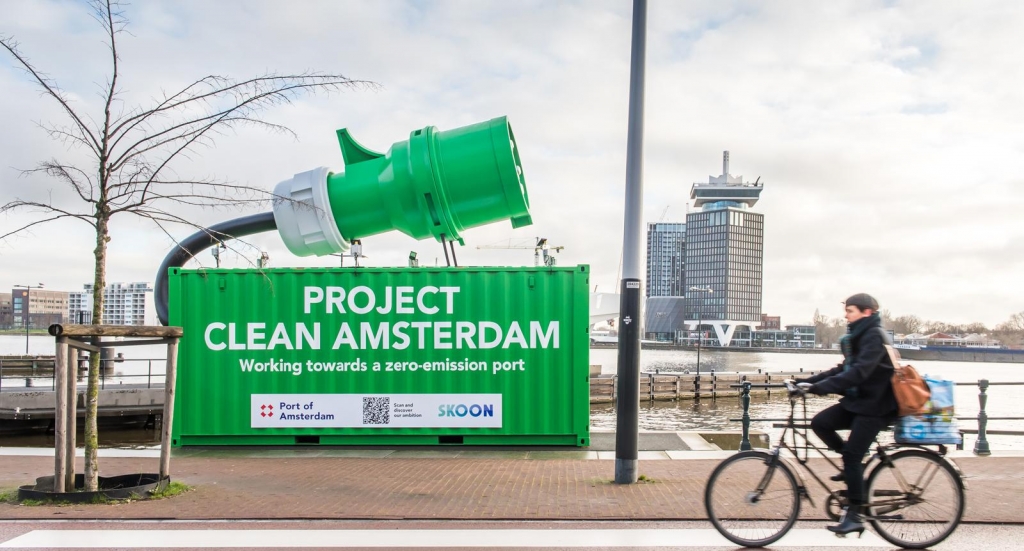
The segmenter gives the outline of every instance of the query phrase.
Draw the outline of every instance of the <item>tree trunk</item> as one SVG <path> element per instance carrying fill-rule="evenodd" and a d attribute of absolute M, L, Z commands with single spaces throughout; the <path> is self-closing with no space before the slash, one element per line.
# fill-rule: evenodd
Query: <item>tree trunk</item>
<path fill-rule="evenodd" d="M 90 358 L 86 399 L 85 448 L 85 490 L 95 492 L 98 488 L 98 477 L 99 469 L 97 453 L 98 447 L 98 436 L 97 423 L 101 354 L 91 353 Z M 108 218 L 102 207 L 97 207 L 97 234 L 96 247 L 94 251 L 95 265 L 93 296 L 93 311 L 92 324 L 99 325 L 103 322 L 103 310 L 105 283 L 105 266 L 107 246 L 109 239 Z"/>

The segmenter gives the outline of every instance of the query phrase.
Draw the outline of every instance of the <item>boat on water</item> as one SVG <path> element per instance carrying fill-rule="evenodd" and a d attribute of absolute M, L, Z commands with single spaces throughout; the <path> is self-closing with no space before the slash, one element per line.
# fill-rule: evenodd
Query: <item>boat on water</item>
<path fill-rule="evenodd" d="M 921 344 L 897 344 L 893 346 L 898 350 L 902 359 L 909 360 L 928 360 L 951 361 L 1009 363 L 1024 363 L 1024 349 L 1013 349 L 998 347 L 976 346 L 929 345 Z"/>

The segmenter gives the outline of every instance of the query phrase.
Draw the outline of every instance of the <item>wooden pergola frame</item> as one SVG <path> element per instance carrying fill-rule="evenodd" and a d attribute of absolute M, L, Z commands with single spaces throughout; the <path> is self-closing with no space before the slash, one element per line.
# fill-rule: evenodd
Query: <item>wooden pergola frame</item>
<path fill-rule="evenodd" d="M 147 326 L 83 325 L 68 325 L 54 324 L 49 327 L 48 333 L 56 339 L 55 369 L 55 466 L 53 492 L 58 493 L 75 491 L 75 462 L 77 422 L 77 381 L 75 376 L 69 376 L 69 368 L 77 365 L 79 350 L 99 354 L 103 348 L 160 344 L 167 344 L 167 361 L 165 383 L 165 397 L 162 418 L 160 466 L 159 475 L 162 483 L 169 475 L 170 448 L 178 346 L 184 330 L 180 327 Z M 136 339 L 131 341 L 103 342 L 99 337 L 120 337 Z"/>

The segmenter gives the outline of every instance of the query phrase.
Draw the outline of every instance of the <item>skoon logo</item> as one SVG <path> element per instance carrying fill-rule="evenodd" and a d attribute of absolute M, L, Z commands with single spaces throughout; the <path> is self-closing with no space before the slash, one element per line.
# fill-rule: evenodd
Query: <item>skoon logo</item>
<path fill-rule="evenodd" d="M 470 405 L 462 404 L 443 404 L 438 406 L 439 410 L 438 417 L 494 417 L 494 408 L 493 404 L 483 404 L 485 405 L 475 404 Z"/>

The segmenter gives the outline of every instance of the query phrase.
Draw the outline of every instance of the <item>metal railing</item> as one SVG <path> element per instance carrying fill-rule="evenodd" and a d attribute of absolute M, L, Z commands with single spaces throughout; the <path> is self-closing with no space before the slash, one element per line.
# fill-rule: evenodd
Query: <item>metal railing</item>
<path fill-rule="evenodd" d="M 978 427 L 977 431 L 970 429 L 961 429 L 961 433 L 978 435 L 973 450 L 974 455 L 985 456 L 992 455 L 987 435 L 1010 436 L 1024 436 L 1024 431 L 1008 430 L 988 430 L 988 421 L 1023 421 L 1024 417 L 1014 416 L 1004 416 L 992 417 L 987 414 L 986 409 L 988 398 L 988 390 L 990 386 L 1024 386 L 1024 382 L 991 382 L 985 378 L 975 382 L 963 382 L 955 383 L 956 386 L 978 386 L 979 414 L 975 417 L 954 416 L 957 421 L 977 421 Z M 749 434 L 751 418 L 749 414 L 750 398 L 751 382 L 742 382 L 729 386 L 742 389 L 740 396 L 744 415 L 738 419 L 728 419 L 732 422 L 738 421 L 742 423 L 742 433 L 739 451 L 746 451 L 752 449 L 749 439 Z M 756 385 L 762 387 L 784 388 L 783 384 Z M 758 419 L 767 422 L 785 422 L 789 419 Z M 962 448 L 962 444 L 957 447 Z"/>
<path fill-rule="evenodd" d="M 107 383 L 113 380 L 126 380 L 130 383 L 137 379 L 145 378 L 146 388 L 153 388 L 154 384 L 160 385 L 160 381 L 154 383 L 153 378 L 160 379 L 166 377 L 166 360 L 162 358 L 118 358 L 101 360 L 100 377 L 100 389 L 104 390 Z M 24 385 L 12 386 L 8 384 L 8 389 L 15 388 L 44 388 L 49 385 L 50 390 L 55 390 L 56 380 L 51 360 L 42 361 L 49 366 L 32 369 L 30 373 L 25 373 L 26 368 L 20 365 L 16 368 L 7 366 L 5 374 L 4 362 L 0 360 L 0 392 L 4 387 L 4 381 L 25 381 Z M 115 370 L 113 364 L 138 364 L 144 361 L 146 365 L 146 373 L 109 374 Z M 88 370 L 88 357 L 79 358 L 79 364 L 76 370 L 76 374 L 80 379 Z M 164 368 L 153 372 L 153 362 L 164 363 Z"/>

